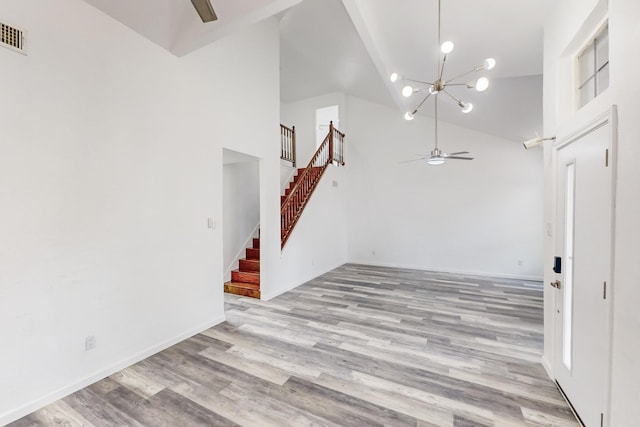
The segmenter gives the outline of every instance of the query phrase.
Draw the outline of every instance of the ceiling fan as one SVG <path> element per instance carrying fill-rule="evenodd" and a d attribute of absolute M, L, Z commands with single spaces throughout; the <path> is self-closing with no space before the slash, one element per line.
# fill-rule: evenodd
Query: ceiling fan
<path fill-rule="evenodd" d="M 460 156 L 464 154 L 471 154 L 467 151 L 448 153 L 444 152 L 438 148 L 438 97 L 435 97 L 435 146 L 433 150 L 431 150 L 430 154 L 419 158 L 401 162 L 399 163 L 405 163 L 423 160 L 427 160 L 428 165 L 439 165 L 445 163 L 445 160 L 451 159 L 454 160 L 473 160 L 473 157 Z"/>
<path fill-rule="evenodd" d="M 214 21 L 218 19 L 216 14 L 209 0 L 191 0 L 192 4 L 199 15 L 202 21 L 205 23 Z"/>

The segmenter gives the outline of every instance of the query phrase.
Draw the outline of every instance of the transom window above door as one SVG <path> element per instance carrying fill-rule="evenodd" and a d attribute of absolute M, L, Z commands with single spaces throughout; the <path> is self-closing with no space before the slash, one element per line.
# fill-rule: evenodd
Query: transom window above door
<path fill-rule="evenodd" d="M 587 45 L 582 50 L 577 56 L 578 78 L 578 108 L 582 107 L 588 103 L 609 87 L 609 47 L 608 22 Z"/>

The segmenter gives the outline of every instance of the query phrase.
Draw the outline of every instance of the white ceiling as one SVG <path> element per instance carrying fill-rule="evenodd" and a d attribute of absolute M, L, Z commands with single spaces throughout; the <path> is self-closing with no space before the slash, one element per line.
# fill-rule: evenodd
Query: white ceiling
<path fill-rule="evenodd" d="M 435 81 L 438 54 L 437 37 L 437 0 L 210 0 L 220 19 L 203 25 L 189 0 L 84 0 L 155 43 L 179 56 L 211 43 L 220 38 L 274 15 L 280 18 L 281 44 L 281 98 L 286 103 L 331 92 L 342 92 L 397 108 L 399 115 L 413 108 L 419 99 L 406 99 L 400 96 L 401 83 L 391 84 L 387 77 L 393 70 L 417 80 Z M 451 39 L 457 45 L 447 62 L 446 78 L 470 69 L 491 55 L 499 62 L 496 68 L 486 73 L 493 83 L 487 92 L 479 93 L 462 88 L 452 88 L 456 96 L 474 103 L 474 111 L 464 116 L 453 102 L 441 99 L 439 113 L 442 120 L 513 140 L 529 139 L 542 129 L 542 31 L 544 16 L 554 0 L 442 0 L 442 40 Z M 431 99 L 420 112 L 429 115 L 434 113 Z"/>
<path fill-rule="evenodd" d="M 286 102 L 333 91 L 343 91 L 372 101 L 397 106 L 399 116 L 414 107 L 420 101 L 414 97 L 407 99 L 399 95 L 403 84 L 389 82 L 388 77 L 393 70 L 414 79 L 426 81 L 435 80 L 439 50 L 437 40 L 437 0 L 307 0 L 284 13 L 281 23 L 281 98 Z M 453 95 L 475 104 L 473 113 L 464 115 L 454 103 L 441 98 L 439 112 L 442 120 L 512 140 L 530 139 L 542 126 L 542 65 L 543 21 L 554 0 L 442 0 L 442 40 L 453 40 L 456 46 L 448 58 L 445 79 L 468 71 L 488 57 L 494 57 L 498 63 L 495 69 L 485 73 L 491 80 L 491 88 L 482 94 L 463 88 L 452 88 Z M 433 101 L 429 100 L 420 111 L 433 116 Z"/>
<path fill-rule="evenodd" d="M 146 38 L 175 54 L 181 56 L 209 44 L 230 33 L 247 27 L 276 14 L 298 3 L 303 0 L 210 0 L 218 17 L 217 21 L 203 23 L 189 0 L 84 0 L 88 3 L 114 18 Z"/>
<path fill-rule="evenodd" d="M 340 0 L 306 0 L 283 13 L 280 23 L 281 45 L 281 98 L 283 102 L 291 102 L 332 92 L 345 92 L 378 103 L 393 105 L 393 101 L 359 36 Z"/>

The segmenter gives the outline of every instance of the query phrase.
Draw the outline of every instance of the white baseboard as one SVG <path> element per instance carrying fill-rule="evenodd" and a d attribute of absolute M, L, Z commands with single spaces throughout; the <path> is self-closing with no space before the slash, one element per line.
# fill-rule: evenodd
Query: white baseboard
<path fill-rule="evenodd" d="M 83 378 L 20 407 L 1 414 L 0 415 L 0 425 L 6 425 L 71 394 L 100 380 L 124 369 L 142 360 L 197 334 L 218 324 L 226 320 L 224 315 L 223 315 L 173 337 L 129 357 L 97 371 Z"/>
<path fill-rule="evenodd" d="M 550 364 L 548 360 L 543 356 L 541 359 L 541 361 L 542 365 L 550 379 L 555 382 L 555 378 L 553 374 L 553 371 Z"/>
<path fill-rule="evenodd" d="M 458 274 L 465 275 L 511 279 L 543 282 L 543 276 L 539 276 L 519 275 L 507 273 L 498 273 L 482 271 L 466 270 L 446 270 L 424 266 L 409 265 L 396 263 L 382 263 L 369 260 L 364 261 L 354 260 L 349 260 L 348 263 L 353 264 L 374 266 L 410 269 L 424 271 L 431 271 L 439 273 Z"/>

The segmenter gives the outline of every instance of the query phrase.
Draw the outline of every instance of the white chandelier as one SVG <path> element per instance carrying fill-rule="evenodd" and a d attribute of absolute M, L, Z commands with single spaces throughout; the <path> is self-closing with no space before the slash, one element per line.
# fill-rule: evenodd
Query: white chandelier
<path fill-rule="evenodd" d="M 454 48 L 454 43 L 450 41 L 441 42 L 441 0 L 438 0 L 438 42 L 442 56 L 439 56 L 438 65 L 438 72 L 436 80 L 429 82 L 411 79 L 402 76 L 396 72 L 392 73 L 390 77 L 391 82 L 405 81 L 415 85 L 407 84 L 402 90 L 402 95 L 407 98 L 419 92 L 427 92 L 426 96 L 420 101 L 414 109 L 405 113 L 404 118 L 407 120 L 412 120 L 418 111 L 431 95 L 434 95 L 436 104 L 438 95 L 444 93 L 458 105 L 463 113 L 470 113 L 473 109 L 473 104 L 469 102 L 465 102 L 452 94 L 447 88 L 454 86 L 465 86 L 470 89 L 474 88 L 481 93 L 489 87 L 489 80 L 484 76 L 479 78 L 474 82 L 459 83 L 461 79 L 471 74 L 485 70 L 490 70 L 494 68 L 496 64 L 495 59 L 489 58 L 485 59 L 482 65 L 475 67 L 469 71 L 449 79 L 444 79 L 444 72 L 448 54 L 452 52 Z"/>

